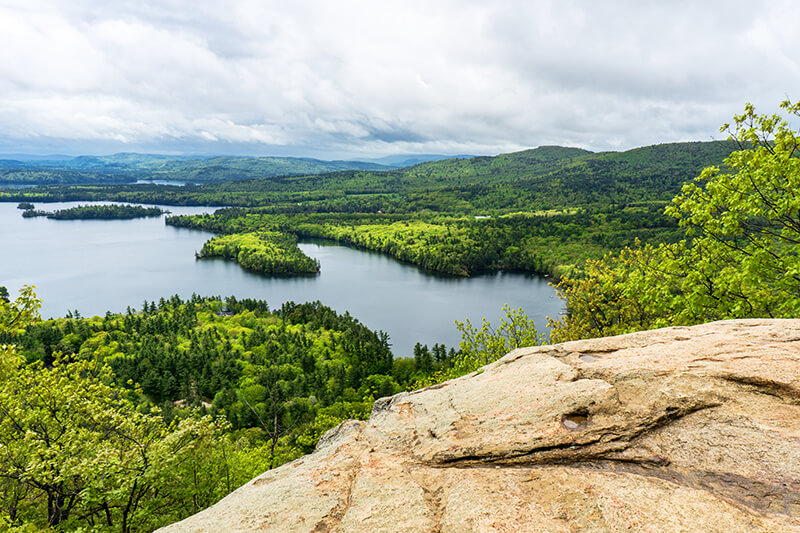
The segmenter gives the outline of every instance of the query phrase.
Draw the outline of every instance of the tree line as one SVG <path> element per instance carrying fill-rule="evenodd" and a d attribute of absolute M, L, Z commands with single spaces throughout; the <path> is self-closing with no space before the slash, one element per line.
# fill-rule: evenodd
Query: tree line
<path fill-rule="evenodd" d="M 17 207 L 24 210 L 22 216 L 26 218 L 44 216 L 50 219 L 63 220 L 90 219 L 128 219 L 148 217 L 157 217 L 169 212 L 158 207 L 147 207 L 135 205 L 112 204 L 108 205 L 82 205 L 50 212 L 35 209 L 34 203 L 22 202 Z"/>

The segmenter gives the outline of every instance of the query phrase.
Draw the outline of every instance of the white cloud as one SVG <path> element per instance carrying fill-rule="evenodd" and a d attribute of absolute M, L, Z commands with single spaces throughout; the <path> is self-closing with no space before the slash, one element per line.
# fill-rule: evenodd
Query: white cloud
<path fill-rule="evenodd" d="M 800 6 L 792 2 L 641 2 L 407 1 L 273 2 L 238 0 L 222 3 L 175 0 L 104 2 L 86 0 L 68 2 L 30 1 L 0 5 L 0 151 L 16 151 L 13 143 L 30 148 L 41 138 L 49 150 L 65 149 L 89 152 L 115 149 L 274 152 L 330 156 L 408 152 L 493 153 L 544 144 L 578 145 L 591 149 L 627 148 L 650 143 L 709 138 L 748 100 L 767 112 L 800 84 L 800 37 L 792 22 L 800 18 Z"/>

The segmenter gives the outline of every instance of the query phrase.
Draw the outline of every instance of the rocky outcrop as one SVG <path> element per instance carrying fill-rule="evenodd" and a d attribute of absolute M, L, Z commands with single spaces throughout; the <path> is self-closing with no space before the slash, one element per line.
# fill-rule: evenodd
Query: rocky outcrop
<path fill-rule="evenodd" d="M 212 507 L 162 531 L 173 532 L 300 531 L 562 532 L 579 531 L 800 531 L 800 320 L 737 320 L 515 350 L 476 373 L 443 384 L 377 401 L 368 422 L 349 421 L 329 432 L 310 455 L 259 476 Z"/>

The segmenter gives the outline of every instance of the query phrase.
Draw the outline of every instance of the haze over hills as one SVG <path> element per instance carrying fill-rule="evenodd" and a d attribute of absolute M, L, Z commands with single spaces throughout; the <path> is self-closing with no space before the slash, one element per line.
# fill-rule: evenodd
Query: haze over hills
<path fill-rule="evenodd" d="M 19 162 L 42 161 L 66 161 L 74 158 L 75 156 L 60 154 L 47 154 L 43 155 L 39 154 L 15 153 L 0 153 L 0 159 L 5 160 L 15 160 Z"/>
<path fill-rule="evenodd" d="M 389 170 L 442 159 L 472 157 L 435 154 L 402 154 L 375 159 L 337 160 L 330 161 L 304 157 L 246 156 L 212 156 L 145 154 L 125 152 L 104 156 L 85 155 L 77 156 L 55 155 L 0 154 L 0 184 L 64 184 L 131 183 L 141 180 L 157 180 L 199 183 L 280 176 L 310 175 L 343 170 Z"/>
<path fill-rule="evenodd" d="M 405 194 L 407 202 L 417 202 L 414 207 L 440 211 L 452 210 L 457 203 L 467 202 L 477 209 L 541 209 L 574 207 L 587 204 L 653 200 L 666 201 L 673 197 L 684 183 L 696 177 L 705 166 L 722 164 L 723 159 L 736 147 L 727 141 L 660 144 L 622 152 L 607 152 L 595 153 L 579 148 L 547 146 L 507 154 L 427 162 L 405 168 L 381 172 L 355 170 L 306 176 L 217 184 L 215 190 L 228 192 L 245 191 L 279 193 L 304 193 L 325 191 L 354 196 L 368 194 L 382 195 Z"/>
<path fill-rule="evenodd" d="M 463 154 L 457 155 L 431 154 L 417 154 L 413 155 L 407 154 L 399 154 L 375 158 L 358 158 L 355 160 L 400 168 L 410 166 L 426 162 L 447 159 L 468 159 L 476 156 Z"/>
<path fill-rule="evenodd" d="M 512 186 L 520 203 L 539 207 L 566 206 L 592 202 L 601 197 L 613 202 L 649 199 L 667 200 L 678 191 L 682 183 L 695 177 L 704 166 L 719 164 L 735 147 L 729 141 L 664 143 L 621 152 L 592 152 L 579 148 L 547 146 L 495 156 L 457 157 L 423 162 L 401 168 L 360 161 L 324 161 L 308 158 L 258 157 L 206 157 L 155 155 L 123 153 L 106 156 L 79 156 L 66 161 L 21 162 L 14 160 L 0 160 L 0 184 L 116 184 L 133 183 L 139 180 L 159 180 L 198 183 L 219 183 L 224 191 L 299 192 L 334 190 L 347 194 L 383 194 L 437 190 L 454 197 L 482 195 L 490 199 L 497 194 L 508 200 L 505 188 Z M 224 186 L 229 181 L 236 181 L 239 185 Z"/>
<path fill-rule="evenodd" d="M 314 174 L 349 169 L 372 170 L 388 170 L 390 166 L 358 161 L 325 161 L 308 158 L 276 157 L 238 157 L 230 156 L 208 157 L 127 153 L 120 153 L 107 156 L 78 156 L 66 160 L 50 159 L 26 160 L 2 159 L 0 166 L 0 183 L 61 184 L 114 183 L 131 183 L 141 180 L 161 180 L 199 183 L 277 176 Z"/>

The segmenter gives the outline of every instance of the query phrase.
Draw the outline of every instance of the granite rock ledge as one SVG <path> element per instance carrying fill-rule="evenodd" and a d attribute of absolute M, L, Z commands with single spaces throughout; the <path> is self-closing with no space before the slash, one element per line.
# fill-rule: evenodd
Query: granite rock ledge
<path fill-rule="evenodd" d="M 519 349 L 473 374 L 429 388 L 378 400 L 368 421 L 347 421 L 324 436 L 314 453 L 259 476 L 208 509 L 164 529 L 164 533 L 272 531 L 289 532 L 380 532 L 419 531 L 444 532 L 701 531 L 800 531 L 800 320 L 751 319 L 716 322 L 692 327 L 675 327 L 618 336 Z"/>

